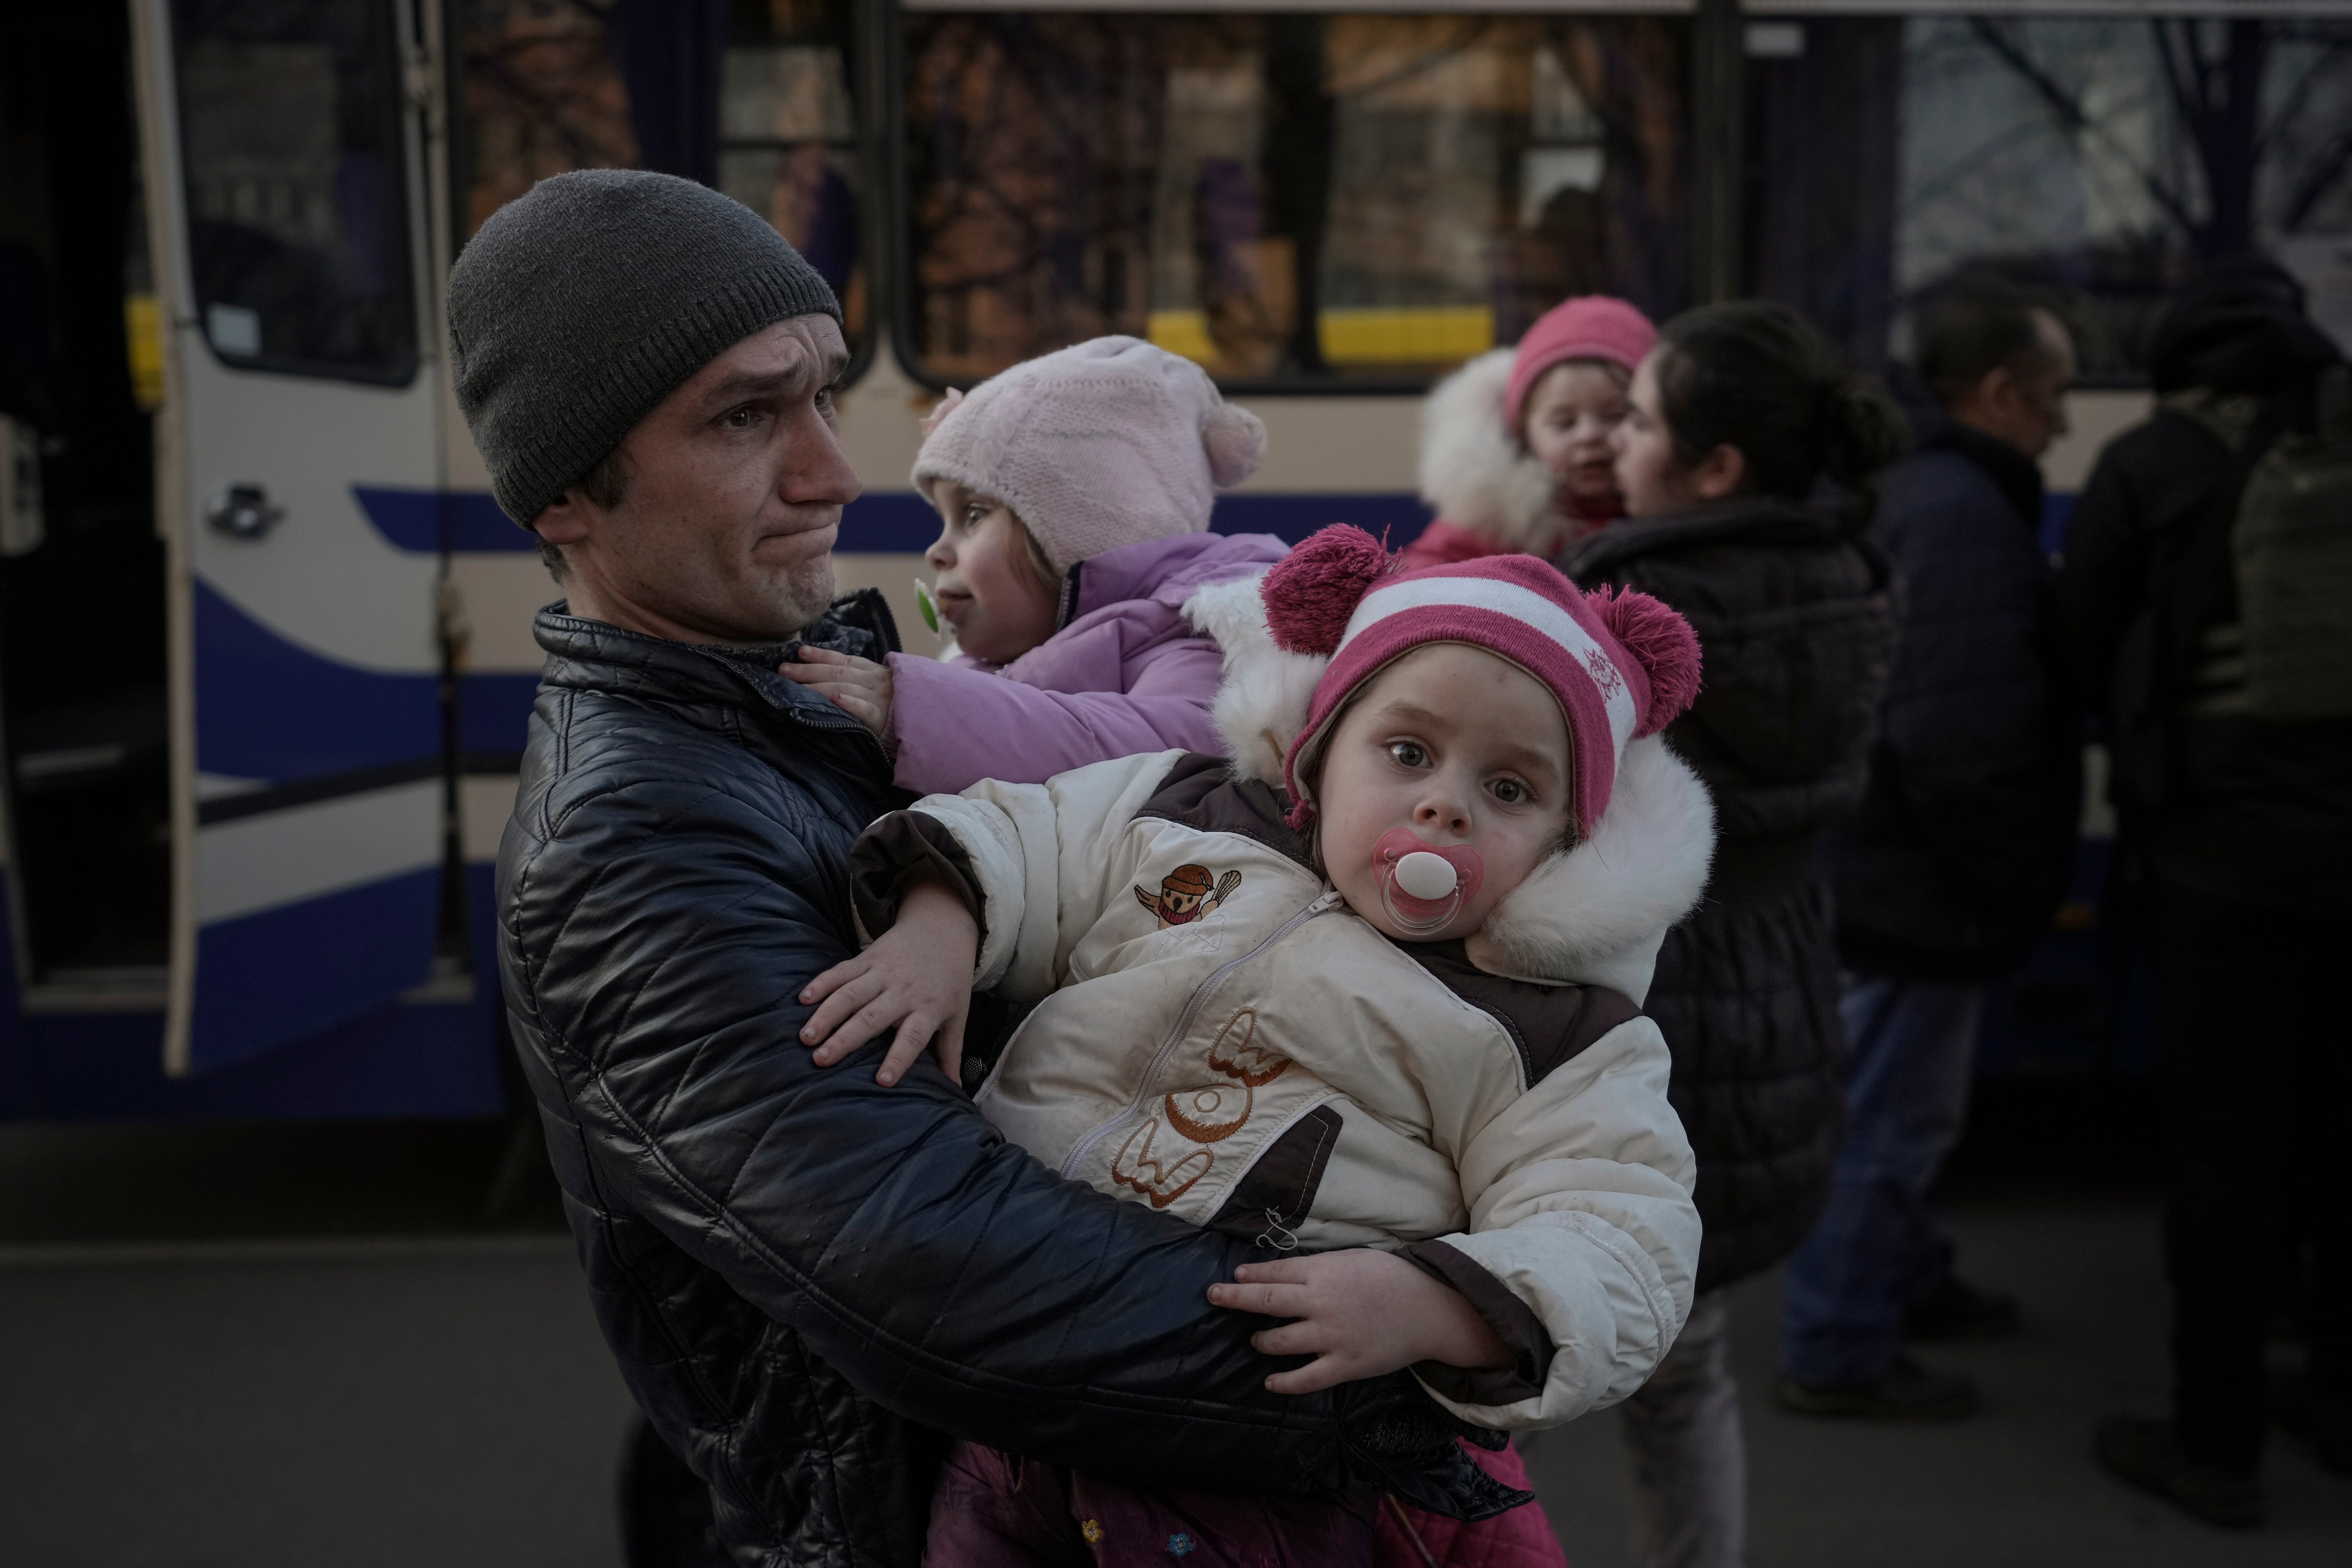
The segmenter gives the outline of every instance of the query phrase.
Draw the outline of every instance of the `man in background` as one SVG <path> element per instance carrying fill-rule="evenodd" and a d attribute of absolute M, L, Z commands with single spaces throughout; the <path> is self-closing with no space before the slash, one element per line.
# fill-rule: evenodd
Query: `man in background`
<path fill-rule="evenodd" d="M 2174 1384 L 2170 1420 L 2113 1416 L 2097 1432 L 2098 1457 L 2116 1474 L 2217 1525 L 2252 1526 L 2264 1513 L 2258 1471 L 2269 1398 L 2326 1466 L 2352 1471 L 2352 1026 L 2336 985 L 2352 942 L 2352 388 L 2336 346 L 2305 319 L 2301 286 L 2272 263 L 2220 267 L 2176 300 L 2158 324 L 2150 354 L 2158 412 L 2105 449 L 2071 526 L 2060 596 L 2088 701 L 2105 716 L 2125 879 L 2144 910 L 2153 958 L 2158 1066 L 2174 1181 L 2166 1216 Z M 2308 1373 L 2265 1390 L 2265 1343 L 2284 1274 L 2309 1347 Z"/>
<path fill-rule="evenodd" d="M 2070 337 L 2057 318 L 2018 291 L 1980 284 L 1949 296 L 1922 321 L 1917 372 L 1940 405 L 1916 452 L 1887 474 L 1873 527 L 1907 584 L 1904 627 L 1866 796 L 1833 849 L 1841 961 L 1848 973 L 1841 1010 L 1850 1046 L 1847 1128 L 1825 1211 L 1790 1268 L 1781 1403 L 1803 1414 L 1954 1418 L 1976 1409 L 1976 1388 L 1964 1374 L 1932 1373 L 1903 1353 L 1904 1338 L 1987 1338 L 2015 1327 L 2015 1301 L 1975 1289 L 1953 1275 L 1951 1249 L 1928 1194 L 1962 1127 L 1986 984 L 2012 970 L 2048 925 L 2070 869 L 2078 766 L 2067 707 L 2056 687 L 2051 568 L 2038 540 L 2044 493 L 2037 459 L 2063 428 L 2063 396 L 2077 368 Z"/>

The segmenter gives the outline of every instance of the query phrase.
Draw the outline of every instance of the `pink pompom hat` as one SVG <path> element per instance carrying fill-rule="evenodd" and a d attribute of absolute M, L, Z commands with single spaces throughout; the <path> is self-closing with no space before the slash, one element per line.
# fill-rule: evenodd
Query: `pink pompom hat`
<path fill-rule="evenodd" d="M 1695 633 L 1680 615 L 1648 595 L 1603 587 L 1585 594 L 1550 564 L 1528 554 L 1495 555 L 1454 564 L 1401 573 L 1381 545 L 1359 528 L 1338 524 L 1317 532 L 1269 572 L 1260 586 L 1268 628 L 1283 650 L 1330 658 L 1315 689 L 1306 721 L 1283 761 L 1295 826 L 1303 827 L 1314 808 L 1296 776 L 1298 761 L 1355 690 L 1396 658 L 1423 645 L 1453 641 L 1485 648 L 1514 663 L 1547 686 L 1561 704 L 1573 746 L 1579 836 L 1588 839 L 1605 813 L 1626 745 L 1656 732 L 1690 706 L 1699 688 L 1700 651 Z"/>
<path fill-rule="evenodd" d="M 1505 419 L 1510 431 L 1519 431 L 1527 398 L 1538 381 L 1550 369 L 1570 360 L 1591 359 L 1616 365 L 1631 374 L 1654 346 L 1657 335 L 1654 326 L 1639 309 L 1622 300 L 1605 296 L 1587 296 L 1570 299 L 1539 317 L 1527 331 L 1515 351 L 1506 391 Z"/>

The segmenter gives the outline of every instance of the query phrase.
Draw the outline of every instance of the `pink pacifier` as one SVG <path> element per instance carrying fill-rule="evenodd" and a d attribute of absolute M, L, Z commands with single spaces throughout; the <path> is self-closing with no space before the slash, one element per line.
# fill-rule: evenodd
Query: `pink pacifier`
<path fill-rule="evenodd" d="M 1383 908 L 1401 933 L 1423 936 L 1444 928 L 1476 892 L 1483 876 L 1483 864 L 1475 850 L 1466 846 L 1440 848 L 1428 845 L 1410 829 L 1399 827 L 1382 836 L 1375 847 L 1375 862 L 1380 873 Z"/>

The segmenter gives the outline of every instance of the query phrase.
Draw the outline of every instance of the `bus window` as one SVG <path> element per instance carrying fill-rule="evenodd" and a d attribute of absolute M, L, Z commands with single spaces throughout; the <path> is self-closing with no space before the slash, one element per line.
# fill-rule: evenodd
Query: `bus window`
<path fill-rule="evenodd" d="M 176 0 L 173 30 L 191 261 L 197 314 L 213 352 L 230 364 L 404 384 L 416 369 L 417 344 L 402 141 L 399 49 L 392 29 L 392 7 L 360 0 Z"/>
<path fill-rule="evenodd" d="M 853 352 L 864 332 L 868 294 L 860 246 L 856 123 L 851 87 L 851 10 L 835 0 L 774 0 L 769 5 L 736 5 L 723 68 L 718 187 L 766 216 L 827 280 L 843 304 L 845 331 Z"/>
<path fill-rule="evenodd" d="M 2088 383 L 2127 385 L 2143 381 L 2146 332 L 2163 299 L 2201 263 L 2264 251 L 2304 279 L 2319 323 L 2352 343 L 2352 20 L 2307 16 L 2221 18 L 1917 15 L 1781 20 L 1749 27 L 1747 248 L 1750 288 L 1811 313 L 1872 363 L 1900 349 L 1905 310 L 1962 276 L 1987 270 L 2048 289 L 2068 304 Z"/>
<path fill-rule="evenodd" d="M 769 219 L 825 277 L 844 303 L 845 331 L 854 352 L 862 335 L 867 292 L 860 237 L 852 7 L 848 0 L 740 0 L 719 13 L 706 5 L 617 5 L 583 0 L 450 0 L 454 176 L 460 243 L 500 206 L 548 176 L 577 168 L 650 168 L 721 188 Z"/>
<path fill-rule="evenodd" d="M 956 14 L 908 16 L 904 97 L 909 213 L 902 338 L 913 368 L 932 380 L 970 382 L 1033 354 L 1100 332 L 1131 332 L 1200 361 L 1225 381 L 1337 386 L 1416 383 L 1521 332 L 1535 315 L 1570 293 L 1608 290 L 1664 314 L 1686 301 L 1684 231 L 1689 23 L 1669 16 Z"/>

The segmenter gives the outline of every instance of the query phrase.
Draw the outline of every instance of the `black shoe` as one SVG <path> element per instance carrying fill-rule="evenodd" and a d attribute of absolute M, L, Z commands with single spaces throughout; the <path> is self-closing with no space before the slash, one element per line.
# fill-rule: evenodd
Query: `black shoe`
<path fill-rule="evenodd" d="M 1903 1329 L 1905 1339 L 1915 1342 L 1958 1342 L 1990 1340 L 2015 1333 L 2021 1318 L 2016 1299 L 2004 1293 L 1982 1290 L 1948 1274 L 1934 1291 L 1906 1308 Z"/>
<path fill-rule="evenodd" d="M 2298 1373 L 2274 1376 L 2271 1385 L 2271 1411 L 2277 1425 L 2302 1441 L 2321 1465 L 2338 1473 L 2352 1474 L 2352 1399 L 2328 1396 L 2312 1386 L 2307 1373 Z"/>
<path fill-rule="evenodd" d="M 2100 1464 L 2122 1480 L 2163 1498 L 2202 1521 L 2224 1528 L 2249 1529 L 2260 1526 L 2266 1517 L 2263 1491 L 2259 1477 L 2196 1459 L 2181 1451 L 2168 1420 L 2116 1415 L 2101 1421 L 2095 1431 L 2094 1447 Z"/>
<path fill-rule="evenodd" d="M 1949 1420 L 1975 1415 L 1980 1404 L 1973 1380 L 1964 1373 L 1933 1372 L 1900 1354 L 1885 1371 L 1872 1378 L 1850 1384 L 1811 1386 L 1784 1374 L 1777 1387 L 1778 1403 L 1786 1410 L 1807 1415 L 1878 1419 Z"/>

